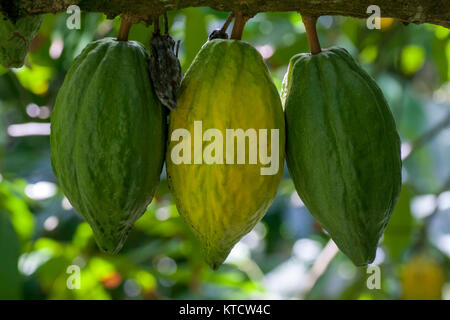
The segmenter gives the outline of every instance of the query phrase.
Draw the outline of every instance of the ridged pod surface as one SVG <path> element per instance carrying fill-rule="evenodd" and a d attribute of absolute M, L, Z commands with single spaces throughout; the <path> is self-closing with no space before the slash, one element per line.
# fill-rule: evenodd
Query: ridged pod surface
<path fill-rule="evenodd" d="M 366 265 L 374 260 L 378 242 L 386 227 L 401 189 L 401 170 L 400 141 L 392 114 L 382 93 L 374 80 L 359 66 L 344 48 L 332 48 L 315 55 L 307 54 L 300 54 L 293 57 L 283 83 L 282 99 L 285 107 L 286 127 L 287 132 L 286 153 L 287 164 L 298 194 L 311 213 L 328 232 L 339 248 L 358 266 Z"/>
<path fill-rule="evenodd" d="M 223 262 L 236 242 L 253 228 L 264 215 L 274 198 L 283 172 L 284 149 L 285 139 L 284 118 L 280 98 L 261 55 L 250 45 L 242 41 L 216 39 L 206 43 L 200 51 L 188 71 L 181 85 L 177 109 L 171 112 L 169 128 L 169 146 L 166 160 L 169 183 L 179 212 L 202 244 L 207 263 L 214 269 L 218 268 Z M 271 155 L 273 150 L 278 162 L 278 170 L 272 175 L 261 175 L 261 168 L 268 167 L 259 161 L 255 164 L 249 164 L 249 148 L 246 142 L 246 164 L 237 164 L 237 150 L 234 155 L 234 164 L 226 164 L 226 155 L 225 146 L 220 157 L 223 163 L 199 164 L 174 163 L 171 157 L 173 148 L 180 143 L 177 139 L 170 139 L 176 130 L 182 128 L 188 130 L 194 142 L 194 121 L 202 121 L 203 134 L 209 129 L 218 129 L 223 137 L 223 145 L 226 145 L 226 129 L 255 129 L 257 133 L 261 129 L 267 129 L 267 144 L 261 143 L 268 149 L 267 154 Z M 271 141 L 271 129 L 278 129 L 279 139 Z M 212 142 L 203 142 L 203 152 Z M 193 160 L 195 151 L 193 142 L 190 150 Z M 278 146 L 278 155 L 272 145 L 272 142 Z"/>
<path fill-rule="evenodd" d="M 100 248 L 108 253 L 115 253 L 119 251 L 126 239 L 128 232 L 150 203 L 157 187 L 164 160 L 166 137 L 166 126 L 162 108 L 156 97 L 150 82 L 148 71 L 149 57 L 142 45 L 133 41 L 119 41 L 109 38 L 91 42 L 73 62 L 59 91 L 51 118 L 51 157 L 53 170 L 65 194 L 75 209 L 84 216 L 93 229 L 95 238 Z"/>
<path fill-rule="evenodd" d="M 30 45 L 36 34 L 42 22 L 42 16 L 38 15 L 21 18 L 14 23 L 9 20 L 4 18 L 0 12 L 0 64 L 7 68 L 17 68 L 22 66 Z"/>

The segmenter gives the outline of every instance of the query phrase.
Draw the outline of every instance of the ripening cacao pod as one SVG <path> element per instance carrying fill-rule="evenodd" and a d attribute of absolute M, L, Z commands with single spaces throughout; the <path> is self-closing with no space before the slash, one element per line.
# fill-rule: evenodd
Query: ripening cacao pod
<path fill-rule="evenodd" d="M 378 242 L 386 227 L 401 189 L 401 169 L 400 142 L 393 116 L 381 91 L 374 80 L 359 66 L 344 48 L 331 48 L 314 55 L 308 54 L 300 54 L 293 57 L 283 83 L 282 97 L 285 108 L 287 138 L 286 147 L 286 156 L 288 168 L 300 197 L 311 213 L 328 232 L 339 248 L 358 266 L 366 265 L 374 260 Z"/>
<path fill-rule="evenodd" d="M 14 24 L 11 20 L 7 19 L 0 13 L 0 64 L 8 68 L 17 68 L 22 66 L 29 47 L 37 32 L 42 22 L 42 15 L 29 16 L 18 19 Z"/>
<path fill-rule="evenodd" d="M 403 266 L 401 277 L 402 285 L 402 300 L 438 300 L 442 299 L 442 292 L 446 279 L 445 274 L 441 266 L 431 257 L 423 254 L 421 254 L 416 256 Z"/>
<path fill-rule="evenodd" d="M 161 105 L 156 97 L 151 84 L 148 71 L 149 57 L 143 45 L 133 41 L 118 41 L 110 37 L 90 43 L 73 62 L 59 91 L 51 118 L 51 157 L 53 169 L 65 194 L 75 209 L 84 216 L 93 229 L 95 238 L 100 248 L 108 253 L 115 253 L 119 251 L 126 239 L 128 232 L 150 203 L 157 187 L 164 160 L 166 137 L 166 125 Z"/>
<path fill-rule="evenodd" d="M 169 185 L 174 195 L 175 201 L 180 214 L 191 228 L 202 245 L 207 263 L 215 270 L 221 265 L 234 245 L 261 220 L 274 198 L 283 172 L 284 149 L 285 139 L 284 118 L 280 99 L 266 66 L 259 52 L 247 43 L 236 40 L 215 39 L 206 43 L 199 52 L 184 78 L 179 91 L 178 108 L 171 112 L 169 128 L 169 144 L 166 160 Z M 261 152 L 272 157 L 270 164 L 261 162 Z M 230 133 L 233 129 L 236 134 L 245 132 L 249 136 L 237 138 Z M 185 143 L 185 147 L 181 153 L 180 143 Z M 260 132 L 266 132 L 266 140 Z"/>

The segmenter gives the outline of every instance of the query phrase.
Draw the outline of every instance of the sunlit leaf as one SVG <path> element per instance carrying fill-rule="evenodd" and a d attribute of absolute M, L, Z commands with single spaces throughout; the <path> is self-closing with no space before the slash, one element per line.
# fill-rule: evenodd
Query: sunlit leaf
<path fill-rule="evenodd" d="M 410 186 L 406 185 L 402 185 L 402 190 L 394 211 L 391 217 L 386 230 L 384 234 L 384 238 L 383 242 L 389 250 L 390 254 L 395 261 L 400 261 L 404 252 L 411 244 L 412 231 L 414 222 L 412 217 L 410 204 L 412 197 L 412 192 Z"/>
<path fill-rule="evenodd" d="M 435 29 L 435 34 L 436 38 L 441 39 L 445 39 L 449 34 L 450 36 L 450 29 L 446 28 L 442 26 L 437 26 L 436 24 Z"/>
<path fill-rule="evenodd" d="M 446 50 L 447 62 L 448 60 L 447 66 L 449 66 L 450 64 L 450 40 L 447 41 L 446 49 L 445 52 Z M 448 75 L 447 79 L 450 79 L 450 67 L 448 67 Z"/>
<path fill-rule="evenodd" d="M 152 274 L 143 270 L 139 270 L 134 276 L 135 278 L 141 286 L 145 291 L 150 291 L 155 289 L 157 284 L 156 279 Z"/>
<path fill-rule="evenodd" d="M 80 248 L 83 248 L 87 246 L 93 238 L 93 232 L 91 228 L 87 222 L 84 222 L 79 224 L 73 237 L 72 243 L 76 246 Z"/>
<path fill-rule="evenodd" d="M 416 45 L 409 45 L 404 47 L 401 54 L 401 68 L 404 73 L 408 75 L 413 74 L 422 68 L 425 61 L 425 52 L 424 48 Z"/>
<path fill-rule="evenodd" d="M 62 254 L 64 250 L 64 246 L 59 242 L 53 239 L 47 238 L 39 238 L 34 244 L 34 248 L 37 250 L 46 250 L 52 253 L 52 255 L 58 255 Z"/>
<path fill-rule="evenodd" d="M 359 60 L 363 63 L 369 63 L 373 62 L 376 58 L 378 54 L 378 47 L 373 45 L 374 46 L 368 46 L 362 50 L 359 56 Z"/>
<path fill-rule="evenodd" d="M 92 258 L 89 263 L 88 267 L 92 273 L 97 279 L 102 280 L 102 279 L 116 271 L 116 269 L 114 265 L 110 262 L 104 259 L 98 258 Z"/>
<path fill-rule="evenodd" d="M 34 227 L 34 218 L 27 205 L 25 199 L 20 196 L 17 192 L 18 183 L 16 182 L 12 183 L 6 180 L 0 181 L 0 205 L 6 212 L 10 214 L 10 218 L 15 230 L 19 237 L 23 240 L 28 239 L 31 237 Z"/>
<path fill-rule="evenodd" d="M 49 81 L 51 78 L 53 73 L 52 69 L 47 67 L 36 65 L 32 65 L 32 68 L 24 67 L 15 70 L 15 72 L 17 77 L 22 86 L 37 95 L 41 95 L 46 93 L 49 87 Z"/>

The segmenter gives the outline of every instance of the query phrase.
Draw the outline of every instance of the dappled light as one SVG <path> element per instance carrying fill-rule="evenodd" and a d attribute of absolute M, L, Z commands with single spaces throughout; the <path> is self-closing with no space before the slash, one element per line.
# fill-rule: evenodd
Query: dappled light
<path fill-rule="evenodd" d="M 45 14 L 41 27 L 21 68 L 0 68 L 0 218 L 0 257 L 0 281 L 7 278 L 14 291 L 6 291 L 0 284 L 0 299 L 372 299 L 450 299 L 450 31 L 445 27 L 428 24 L 406 26 L 396 19 L 382 18 L 380 30 L 369 30 L 364 19 L 336 16 L 321 16 L 316 25 L 323 49 L 338 46 L 346 48 L 358 65 L 375 79 L 385 96 L 401 139 L 402 188 L 391 218 L 376 250 L 374 261 L 363 267 L 356 267 L 330 238 L 330 234 L 310 213 L 312 195 L 299 195 L 285 165 L 275 199 L 261 220 L 256 215 L 251 217 L 252 228 L 234 245 L 221 266 L 215 271 L 205 263 L 195 222 L 204 223 L 208 218 L 195 220 L 198 214 L 208 211 L 212 220 L 225 205 L 221 202 L 204 211 L 190 207 L 194 222 L 183 219 L 185 213 L 176 207 L 177 196 L 183 192 L 184 200 L 207 201 L 207 196 L 197 192 L 199 178 L 191 173 L 170 178 L 186 182 L 186 187 L 177 193 L 169 185 L 165 165 L 152 200 L 131 229 L 121 251 L 113 255 L 101 251 L 96 243 L 101 227 L 91 228 L 97 221 L 93 217 L 86 218 L 76 210 L 101 209 L 102 218 L 110 224 L 116 212 L 107 212 L 105 203 L 109 200 L 126 212 L 139 212 L 134 206 L 141 206 L 144 211 L 147 198 L 137 205 L 123 199 L 150 186 L 115 177 L 116 172 L 128 172 L 130 177 L 141 177 L 135 166 L 147 165 L 135 154 L 121 152 L 120 145 L 100 139 L 82 146 L 74 139 L 76 148 L 70 149 L 66 143 L 71 135 L 66 131 L 59 144 L 72 152 L 65 158 L 64 169 L 81 198 L 74 201 L 52 170 L 50 143 L 51 121 L 58 91 L 75 57 L 91 42 L 106 37 L 117 37 L 121 18 L 110 20 L 103 14 L 82 12 L 80 30 L 67 29 L 67 13 Z M 241 39 L 251 44 L 262 57 L 261 64 L 267 66 L 274 84 L 273 95 L 281 92 L 283 79 L 292 56 L 309 51 L 305 28 L 298 12 L 261 13 L 248 20 Z M 184 75 L 211 32 L 220 28 L 228 17 L 227 13 L 202 7 L 184 9 L 169 13 L 170 34 L 176 41 L 181 40 L 178 56 Z M 114 152 L 119 159 L 113 171 L 106 166 L 97 168 L 102 173 L 79 169 L 67 160 L 92 161 L 91 149 L 102 143 L 110 143 L 98 163 L 109 163 L 106 158 Z M 335 209 L 338 199 L 376 191 L 374 185 L 366 184 L 351 190 L 338 189 L 326 199 L 328 208 Z M 148 51 L 154 28 L 141 23 L 132 26 L 127 39 L 140 42 Z M 223 92 L 208 92 L 218 78 L 211 78 L 202 92 L 196 90 L 193 95 L 224 98 Z M 233 193 L 241 195 L 255 187 L 259 181 L 237 181 Z M 381 269 L 380 287 L 370 287 L 368 280 L 374 267 Z M 88 190 L 82 189 L 81 179 L 99 177 L 105 181 Z M 371 169 L 386 180 L 392 178 L 391 167 L 374 165 Z M 239 197 L 240 204 L 229 210 L 231 217 L 256 199 Z M 76 119 L 82 112 L 70 115 L 70 127 L 83 132 L 86 124 Z M 361 156 L 369 152 L 375 156 L 386 150 L 354 150 L 350 143 L 341 146 Z M 216 222 L 224 233 L 221 246 L 230 235 L 223 230 L 238 220 L 221 221 L 219 216 Z M 87 195 L 93 189 L 104 198 L 102 203 L 94 203 Z M 107 127 L 97 118 L 84 115 L 96 129 Z M 118 127 L 115 139 L 140 127 Z M 344 132 L 353 128 L 339 128 L 349 119 L 341 117 L 335 126 Z M 263 105 L 269 104 L 267 96 L 253 98 Z M 356 169 L 348 173 L 355 180 L 363 174 Z M 367 107 L 366 96 L 361 98 L 361 110 Z M 152 158 L 157 151 L 154 145 L 147 155 Z M 260 119 L 261 113 L 252 111 L 251 118 Z M 120 185 L 120 192 L 114 192 L 113 183 Z M 115 93 L 103 88 L 109 96 L 119 97 Z M 127 219 L 116 230 L 128 227 Z M 322 159 L 333 158 L 331 150 Z M 379 226 L 384 223 L 368 215 Z M 83 101 L 89 86 L 80 95 Z M 222 191 L 219 200 L 229 195 Z M 332 175 L 335 167 L 326 167 Z M 389 129 L 386 124 L 381 131 L 385 133 Z M 254 82 L 248 85 L 257 92 Z M 125 100 L 135 99 L 130 93 Z M 212 229 L 205 228 L 207 234 L 213 233 Z M 363 207 L 368 203 L 351 204 Z M 247 80 L 256 75 L 249 72 Z M 78 274 L 79 280 L 69 277 Z M 6 261 L 3 256 L 14 257 Z"/>

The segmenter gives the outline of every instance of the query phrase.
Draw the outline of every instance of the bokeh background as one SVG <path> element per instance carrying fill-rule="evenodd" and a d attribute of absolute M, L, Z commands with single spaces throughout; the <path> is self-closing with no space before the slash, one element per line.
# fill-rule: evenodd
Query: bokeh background
<path fill-rule="evenodd" d="M 92 40 L 117 34 L 120 19 L 108 20 L 101 13 L 82 13 L 81 30 L 69 30 L 66 26 L 67 14 L 47 15 L 27 57 L 27 65 L 19 69 L 0 69 L 0 299 L 246 299 L 450 299 L 450 30 L 432 25 L 406 25 L 391 19 L 382 19 L 381 30 L 368 30 L 365 20 L 324 16 L 318 20 L 318 33 L 323 47 L 337 45 L 345 47 L 377 81 L 385 94 L 395 117 L 401 137 L 404 162 L 402 193 L 388 228 L 380 245 L 375 262 L 381 272 L 380 289 L 368 289 L 368 268 L 357 268 L 329 242 L 329 238 L 311 216 L 297 195 L 286 169 L 275 201 L 261 223 L 236 245 L 224 265 L 215 273 L 203 263 L 197 244 L 179 216 L 167 186 L 164 172 L 156 197 L 136 225 L 120 255 L 112 256 L 100 252 L 93 239 L 91 229 L 65 198 L 52 171 L 49 158 L 49 119 L 56 95 L 72 60 Z M 242 37 L 261 52 L 279 89 L 290 58 L 297 53 L 308 51 L 306 35 L 298 13 L 257 14 L 248 24 Z M 212 30 L 220 27 L 228 15 L 205 8 L 190 8 L 170 14 L 172 37 L 181 41 L 180 60 L 185 71 Z M 69 290 L 66 286 L 70 264 L 81 268 L 81 289 Z M 153 29 L 140 24 L 133 26 L 130 37 L 147 45 Z"/>

